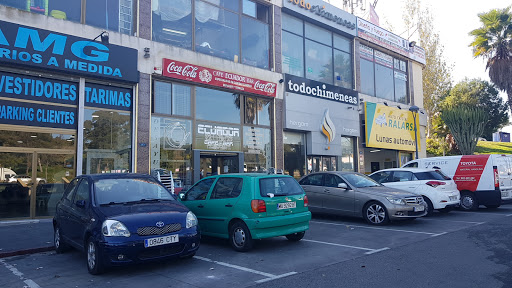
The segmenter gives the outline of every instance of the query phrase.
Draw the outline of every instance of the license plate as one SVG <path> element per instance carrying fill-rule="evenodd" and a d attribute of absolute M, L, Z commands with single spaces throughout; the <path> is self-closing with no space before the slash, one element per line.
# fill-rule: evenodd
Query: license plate
<path fill-rule="evenodd" d="M 458 200 L 457 199 L 457 197 L 455 196 L 449 196 L 449 200 L 452 201 Z"/>
<path fill-rule="evenodd" d="M 287 209 L 296 208 L 296 202 L 286 202 L 284 203 L 278 203 L 277 208 L 278 210 Z"/>
<path fill-rule="evenodd" d="M 501 197 L 508 197 L 508 192 L 501 192 Z"/>
<path fill-rule="evenodd" d="M 173 234 L 175 235 L 171 235 L 165 236 L 152 238 L 146 239 L 144 240 L 144 244 L 146 248 L 149 247 L 157 246 L 174 243 L 179 242 L 179 235 L 177 234 Z"/>
<path fill-rule="evenodd" d="M 414 212 L 420 212 L 424 211 L 425 207 L 423 206 L 415 206 L 414 208 Z"/>

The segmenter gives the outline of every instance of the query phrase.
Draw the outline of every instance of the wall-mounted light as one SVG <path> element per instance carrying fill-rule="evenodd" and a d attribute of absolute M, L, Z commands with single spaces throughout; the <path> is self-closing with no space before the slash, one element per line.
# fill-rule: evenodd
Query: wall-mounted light
<path fill-rule="evenodd" d="M 104 44 L 109 44 L 109 33 L 107 31 L 103 31 L 100 35 L 96 36 L 93 40 L 95 40 L 101 37 L 101 42 Z"/>
<path fill-rule="evenodd" d="M 279 82 L 279 83 L 283 83 L 284 81 L 284 79 L 280 79 Z"/>
<path fill-rule="evenodd" d="M 416 46 L 416 42 L 415 41 L 411 41 L 410 43 L 409 41 L 409 47 L 415 47 Z"/>
<path fill-rule="evenodd" d="M 149 47 L 145 47 L 144 50 L 144 58 L 149 58 L 150 56 L 150 49 Z"/>

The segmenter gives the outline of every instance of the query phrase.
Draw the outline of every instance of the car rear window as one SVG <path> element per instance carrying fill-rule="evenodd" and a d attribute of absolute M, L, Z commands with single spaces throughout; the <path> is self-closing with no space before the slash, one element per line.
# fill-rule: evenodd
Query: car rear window
<path fill-rule="evenodd" d="M 263 197 L 269 197 L 269 194 L 273 194 L 275 196 L 280 196 L 295 195 L 304 193 L 301 187 L 298 183 L 294 178 L 282 177 L 277 177 L 275 178 L 264 178 L 259 180 L 260 188 L 260 195 Z"/>
<path fill-rule="evenodd" d="M 144 200 L 175 200 L 174 198 L 168 190 L 157 182 L 151 179 L 145 178 L 119 178 L 117 179 L 99 179 L 94 182 L 95 194 L 97 204 L 121 203 Z"/>
<path fill-rule="evenodd" d="M 432 171 L 415 173 L 416 178 L 419 180 L 451 180 L 451 178 L 445 175 L 440 171 L 436 170 L 437 171 Z"/>

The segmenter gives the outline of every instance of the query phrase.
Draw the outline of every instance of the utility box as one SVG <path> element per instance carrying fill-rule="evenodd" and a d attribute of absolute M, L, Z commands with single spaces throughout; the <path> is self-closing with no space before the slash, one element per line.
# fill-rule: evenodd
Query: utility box
<path fill-rule="evenodd" d="M 497 132 L 493 133 L 493 142 L 510 142 L 510 133 L 506 132 Z"/>

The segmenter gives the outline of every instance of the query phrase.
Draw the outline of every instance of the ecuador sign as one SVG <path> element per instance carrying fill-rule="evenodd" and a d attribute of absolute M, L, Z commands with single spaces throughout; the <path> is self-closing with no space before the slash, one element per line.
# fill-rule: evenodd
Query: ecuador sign
<path fill-rule="evenodd" d="M 374 103 L 365 102 L 365 122 L 366 146 L 369 147 L 408 151 L 415 151 L 414 120 L 412 112 Z M 419 121 L 417 116 L 416 118 L 417 136 L 418 141 L 420 139 L 419 128 Z M 421 150 L 420 143 L 418 143 L 418 150 Z"/>

